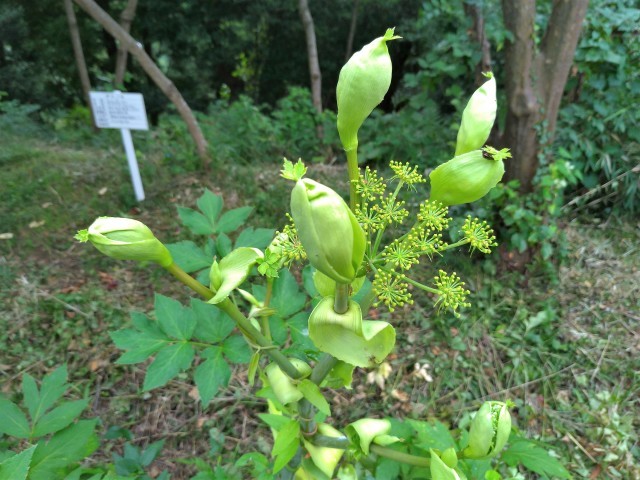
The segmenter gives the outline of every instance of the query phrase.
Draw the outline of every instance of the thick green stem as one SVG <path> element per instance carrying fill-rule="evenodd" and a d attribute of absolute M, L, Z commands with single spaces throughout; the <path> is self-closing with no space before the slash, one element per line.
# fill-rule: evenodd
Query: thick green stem
<path fill-rule="evenodd" d="M 430 467 L 430 458 L 420 457 L 402 452 L 397 451 L 387 447 L 383 447 L 379 445 L 373 444 L 370 447 L 371 452 L 384 457 L 406 464 L 424 467 Z"/>
<path fill-rule="evenodd" d="M 339 314 L 343 314 L 348 311 L 349 303 L 349 284 L 345 284 L 337 283 L 336 286 L 334 301 L 334 311 Z"/>
<path fill-rule="evenodd" d="M 335 437 L 331 437 L 324 435 L 318 434 L 313 437 L 311 441 L 314 445 L 321 447 L 326 447 L 346 450 L 350 445 L 349 439 L 345 436 Z"/>
<path fill-rule="evenodd" d="M 356 208 L 360 205 L 361 200 L 356 189 L 360 174 L 357 155 L 357 146 L 350 150 L 346 151 L 348 172 L 350 184 L 350 209 L 355 212 Z"/>
<path fill-rule="evenodd" d="M 271 342 L 271 335 L 270 328 L 269 315 L 264 315 L 260 317 L 260 323 L 262 331 L 266 338 Z M 268 308 L 271 300 L 273 287 L 273 278 L 269 277 L 268 276 L 266 289 L 265 298 L 263 305 L 264 308 Z"/>
<path fill-rule="evenodd" d="M 316 410 L 310 402 L 304 397 L 299 403 L 299 415 L 301 428 L 304 435 L 308 437 L 314 435 L 318 429 L 314 419 Z M 309 379 L 319 386 L 331 370 L 338 362 L 338 360 L 329 354 L 324 353 L 314 367 Z"/>
<path fill-rule="evenodd" d="M 272 342 L 259 331 L 253 325 L 242 313 L 231 300 L 227 299 L 215 305 L 229 315 L 252 343 L 259 345 L 270 358 L 279 365 L 283 372 L 293 379 L 298 379 L 304 377 L 297 369 L 276 347 Z M 199 294 L 204 298 L 208 300 L 214 296 L 214 292 L 196 280 L 181 269 L 177 264 L 174 263 L 165 269 L 180 281 Z"/>

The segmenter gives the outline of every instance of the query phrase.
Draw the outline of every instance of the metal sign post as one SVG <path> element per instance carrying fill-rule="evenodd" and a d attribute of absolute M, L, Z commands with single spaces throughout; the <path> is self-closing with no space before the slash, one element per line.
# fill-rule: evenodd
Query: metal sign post
<path fill-rule="evenodd" d="M 140 93 L 123 93 L 119 91 L 112 92 L 90 92 L 90 98 L 97 128 L 111 128 L 120 129 L 123 143 L 128 163 L 135 195 L 138 202 L 144 200 L 145 196 L 134 147 L 130 130 L 148 130 L 148 124 L 143 97 Z"/>

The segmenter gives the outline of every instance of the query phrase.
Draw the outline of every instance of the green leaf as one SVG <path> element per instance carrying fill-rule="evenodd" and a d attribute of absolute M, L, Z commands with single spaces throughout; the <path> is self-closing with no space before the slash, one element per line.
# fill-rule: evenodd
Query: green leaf
<path fill-rule="evenodd" d="M 375 480 L 386 480 L 394 478 L 398 478 L 400 473 L 400 463 L 394 460 L 387 458 L 382 458 L 379 462 L 376 468 L 376 473 Z"/>
<path fill-rule="evenodd" d="M 332 415 L 329 404 L 322 394 L 320 388 L 314 383 L 308 379 L 303 379 L 298 385 L 298 389 L 308 401 L 322 413 L 328 416 Z"/>
<path fill-rule="evenodd" d="M 79 416 L 89 403 L 89 399 L 83 399 L 74 401 L 66 402 L 62 404 L 40 418 L 34 427 L 32 437 L 39 437 L 61 430 L 69 425 Z"/>
<path fill-rule="evenodd" d="M 551 456 L 547 450 L 530 441 L 518 438 L 502 453 L 501 457 L 509 466 L 515 466 L 520 462 L 528 469 L 540 475 L 567 479 L 572 478 L 570 474 L 557 459 Z"/>
<path fill-rule="evenodd" d="M 175 263 L 179 265 L 185 272 L 190 273 L 209 267 L 213 261 L 213 257 L 207 254 L 192 241 L 181 241 L 173 244 L 166 244 L 166 246 L 170 252 Z"/>
<path fill-rule="evenodd" d="M 127 351 L 121 355 L 116 362 L 118 364 L 133 364 L 142 362 L 162 348 L 169 342 L 169 338 L 157 338 L 149 336 L 146 332 L 141 332 L 131 329 L 125 329 L 109 333 L 117 348 Z"/>
<path fill-rule="evenodd" d="M 273 470 L 274 474 L 280 471 L 295 455 L 298 449 L 300 442 L 299 436 L 300 430 L 300 424 L 295 420 L 291 420 L 280 429 L 272 450 L 272 454 L 275 458 Z"/>
<path fill-rule="evenodd" d="M 217 354 L 203 362 L 196 368 L 194 378 L 200 397 L 202 404 L 206 406 L 215 396 L 221 387 L 227 386 L 231 376 L 231 370 L 223 357 L 220 349 L 216 348 Z"/>
<path fill-rule="evenodd" d="M 171 337 L 180 340 L 189 340 L 194 332 L 196 325 L 196 320 L 191 310 L 175 300 L 156 293 L 154 307 L 159 324 L 163 331 Z"/>
<path fill-rule="evenodd" d="M 256 373 L 259 366 L 260 356 L 260 351 L 255 351 L 252 355 L 249 364 L 247 372 L 247 377 L 249 385 L 252 387 L 254 386 Z"/>
<path fill-rule="evenodd" d="M 246 206 L 226 211 L 220 218 L 215 228 L 215 233 L 229 233 L 234 231 L 244 224 L 246 220 L 252 211 L 253 207 Z"/>
<path fill-rule="evenodd" d="M 428 422 L 415 420 L 406 420 L 416 432 L 417 436 L 416 446 L 425 450 L 434 449 L 443 451 L 451 447 L 456 448 L 455 442 L 447 426 L 441 422 L 435 421 Z"/>
<path fill-rule="evenodd" d="M 197 325 L 194 333 L 195 337 L 202 341 L 214 344 L 222 342 L 232 332 L 235 327 L 234 323 L 229 316 L 218 308 L 212 305 L 194 298 L 191 301 L 191 307 L 196 319 Z"/>
<path fill-rule="evenodd" d="M 281 176 L 286 179 L 291 180 L 295 182 L 303 178 L 306 173 L 307 169 L 300 158 L 295 164 L 287 159 L 285 157 L 283 163 L 283 168 L 281 171 Z"/>
<path fill-rule="evenodd" d="M 222 233 L 223 234 L 218 235 L 216 239 L 216 250 L 218 254 L 218 258 L 222 258 L 229 254 L 232 250 L 232 243 L 230 239 L 226 234 Z"/>
<path fill-rule="evenodd" d="M 247 227 L 239 235 L 235 243 L 235 248 L 244 247 L 252 247 L 264 250 L 271 242 L 274 237 L 275 233 L 274 229 L 260 228 L 255 229 L 252 227 Z"/>
<path fill-rule="evenodd" d="M 59 399 L 60 399 L 68 388 L 67 379 L 67 369 L 65 364 L 44 377 L 41 386 L 39 399 L 39 403 L 36 409 L 36 412 L 31 421 L 35 422 Z"/>
<path fill-rule="evenodd" d="M 210 235 L 214 233 L 214 224 L 204 215 L 192 209 L 184 207 L 177 207 L 179 216 L 183 224 L 193 233 L 197 235 Z"/>
<path fill-rule="evenodd" d="M 290 422 L 290 419 L 282 415 L 272 414 L 258 414 L 259 418 L 270 427 L 278 431 L 279 431 L 286 425 Z"/>
<path fill-rule="evenodd" d="M 308 327 L 308 318 L 309 316 L 307 312 L 300 312 L 288 319 L 287 324 L 289 328 L 293 347 L 298 351 L 307 352 L 316 350 L 309 336 Z"/>
<path fill-rule="evenodd" d="M 250 360 L 252 353 L 247 343 L 243 337 L 239 335 L 233 335 L 226 339 L 222 347 L 225 356 L 230 362 L 238 364 L 239 363 L 246 363 Z"/>
<path fill-rule="evenodd" d="M 46 444 L 39 442 L 32 459 L 29 475 L 29 480 L 49 480 L 60 477 L 68 467 L 90 455 L 99 445 L 98 439 L 94 432 L 98 419 L 82 420 L 55 434 Z"/>
<path fill-rule="evenodd" d="M 223 206 L 223 199 L 219 196 L 207 189 L 201 197 L 197 201 L 197 207 L 201 210 L 212 225 L 215 225 L 219 215 L 222 210 Z"/>
<path fill-rule="evenodd" d="M 140 456 L 140 464 L 145 467 L 148 467 L 156 458 L 160 452 L 163 447 L 165 440 L 163 439 L 149 445 Z"/>
<path fill-rule="evenodd" d="M 145 376 L 143 390 L 147 391 L 164 385 L 182 371 L 186 370 L 190 366 L 194 356 L 194 348 L 189 342 L 181 342 L 165 347 L 159 351 L 154 360 L 149 366 Z"/>
<path fill-rule="evenodd" d="M 281 271 L 279 277 L 274 280 L 272 299 L 269 307 L 276 309 L 280 317 L 285 318 L 299 311 L 304 307 L 307 298 L 305 294 L 301 292 L 295 279 L 287 269 Z"/>
<path fill-rule="evenodd" d="M 35 380 L 32 376 L 28 374 L 23 375 L 22 383 L 23 403 L 25 404 L 29 412 L 30 417 L 33 419 L 37 414 L 38 407 L 40 403 L 40 394 Z"/>
<path fill-rule="evenodd" d="M 226 299 L 231 293 L 235 289 L 241 285 L 249 275 L 258 258 L 263 256 L 261 250 L 245 247 L 234 250 L 226 256 L 219 262 L 217 279 L 212 276 L 212 283 L 211 287 L 217 290 L 215 296 L 208 301 L 208 303 L 215 304 L 219 303 Z"/>
<path fill-rule="evenodd" d="M 29 438 L 30 432 L 29 423 L 25 415 L 16 404 L 4 398 L 0 398 L 0 417 L 2 420 L 0 423 L 0 432 L 18 438 Z"/>
<path fill-rule="evenodd" d="M 0 465 L 0 479 L 13 480 L 25 480 L 29 471 L 29 468 L 33 454 L 37 446 L 35 445 L 3 461 Z"/>

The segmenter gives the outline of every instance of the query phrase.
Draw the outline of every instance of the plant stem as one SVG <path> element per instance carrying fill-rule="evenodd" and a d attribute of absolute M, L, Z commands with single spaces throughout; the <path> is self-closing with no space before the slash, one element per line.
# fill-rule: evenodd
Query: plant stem
<path fill-rule="evenodd" d="M 334 448 L 339 449 L 347 449 L 350 445 L 349 439 L 345 436 L 335 437 L 331 437 L 324 435 L 318 434 L 313 437 L 311 441 L 314 445 L 322 447 Z"/>
<path fill-rule="evenodd" d="M 430 458 L 420 457 L 402 452 L 397 451 L 387 447 L 383 447 L 379 445 L 373 444 L 370 447 L 371 452 L 384 457 L 406 464 L 424 467 L 430 467 Z"/>
<path fill-rule="evenodd" d="M 233 302 L 227 298 L 223 301 L 215 305 L 229 315 L 251 342 L 260 346 L 271 359 L 279 365 L 283 372 L 293 379 L 297 379 L 302 378 L 302 375 L 297 369 L 276 347 L 272 342 L 253 326 L 253 324 L 247 319 Z M 183 283 L 199 294 L 207 300 L 211 299 L 215 293 L 182 270 L 177 264 L 174 263 L 165 269 Z"/>
<path fill-rule="evenodd" d="M 444 251 L 461 246 L 470 243 L 469 239 L 466 238 L 452 244 L 449 244 L 445 246 L 438 248 L 438 251 Z"/>
<path fill-rule="evenodd" d="M 356 208 L 360 205 L 361 200 L 356 190 L 357 181 L 359 180 L 360 171 L 359 170 L 357 155 L 357 146 L 350 150 L 346 151 L 348 172 L 350 184 L 350 209 L 355 212 Z"/>
<path fill-rule="evenodd" d="M 270 341 L 272 340 L 271 336 L 269 319 L 269 315 L 265 315 L 260 317 L 260 323 L 262 331 L 266 338 Z M 265 299 L 263 304 L 264 308 L 268 308 L 271 300 L 273 287 L 273 278 L 269 277 L 267 279 L 267 284 L 266 288 Z"/>
<path fill-rule="evenodd" d="M 315 409 L 311 403 L 304 397 L 299 403 L 299 415 L 301 428 L 304 435 L 308 437 L 314 435 L 318 429 L 314 419 L 315 413 Z M 320 385 L 331 370 L 338 362 L 336 358 L 324 352 L 320 359 L 315 365 L 309 378 L 315 385 Z"/>
<path fill-rule="evenodd" d="M 372 257 L 375 257 L 378 251 L 379 246 L 381 242 L 383 234 L 386 228 L 386 226 L 379 231 L 378 232 L 376 238 L 375 243 L 372 250 Z M 390 201 L 392 205 L 395 201 L 404 183 L 401 179 L 392 195 Z"/>
<path fill-rule="evenodd" d="M 334 301 L 334 311 L 339 314 L 343 314 L 347 312 L 349 307 L 349 284 L 336 283 L 336 287 Z"/>

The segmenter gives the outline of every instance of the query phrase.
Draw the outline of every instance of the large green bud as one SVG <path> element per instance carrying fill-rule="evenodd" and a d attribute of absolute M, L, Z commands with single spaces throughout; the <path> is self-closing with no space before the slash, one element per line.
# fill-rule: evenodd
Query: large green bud
<path fill-rule="evenodd" d="M 346 284 L 353 281 L 364 258 L 366 242 L 365 235 L 352 212 L 341 196 L 331 189 L 310 179 L 302 179 L 297 182 L 292 192 L 291 201 L 291 214 L 301 242 L 307 254 L 309 262 L 318 270 L 338 283 Z"/>
<path fill-rule="evenodd" d="M 494 457 L 503 449 L 507 442 L 511 431 L 511 418 L 506 404 L 502 402 L 488 401 L 483 404 L 476 414 L 472 422 L 468 439 L 468 446 L 463 452 L 465 457 L 473 459 L 481 459 Z"/>
<path fill-rule="evenodd" d="M 500 155 L 492 155 L 480 150 L 476 150 L 457 156 L 433 170 L 429 176 L 431 184 L 430 200 L 438 201 L 447 206 L 473 202 L 485 196 L 502 178 L 505 172 L 503 160 Z"/>
<path fill-rule="evenodd" d="M 474 92 L 463 112 L 461 124 L 458 132 L 455 156 L 458 156 L 468 152 L 482 148 L 489 137 L 492 128 L 495 121 L 497 108 L 496 91 L 496 82 L 492 73 L 487 73 L 489 80 Z"/>
<path fill-rule="evenodd" d="M 381 103 L 390 86 L 392 74 L 392 65 L 386 42 L 400 37 L 394 35 L 394 28 L 387 30 L 384 36 L 376 39 L 354 54 L 343 67 L 340 72 L 336 93 L 338 110 L 337 119 L 337 126 L 341 142 L 345 150 L 349 151 L 357 148 L 358 142 L 357 134 L 360 127 L 376 106 Z"/>
<path fill-rule="evenodd" d="M 154 235 L 152 231 L 144 224 L 136 220 L 126 218 L 108 217 L 98 217 L 88 229 L 78 231 L 75 238 L 82 242 L 89 241 L 102 253 L 110 257 L 121 260 L 149 261 L 157 263 L 164 267 L 170 266 L 173 262 L 170 252 Z"/>

